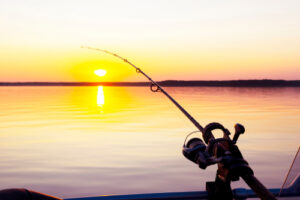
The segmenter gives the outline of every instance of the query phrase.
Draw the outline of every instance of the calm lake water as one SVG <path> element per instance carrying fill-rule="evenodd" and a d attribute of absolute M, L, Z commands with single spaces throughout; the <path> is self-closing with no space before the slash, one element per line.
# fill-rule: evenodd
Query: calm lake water
<path fill-rule="evenodd" d="M 216 166 L 212 166 L 204 171 L 191 162 L 185 159 L 181 152 L 182 145 L 186 135 L 197 128 L 161 93 L 151 93 L 147 87 L 100 87 L 0 87 L 0 189 L 22 187 L 46 193 L 64 198 L 110 194 L 120 194 L 204 190 L 206 181 L 214 180 Z M 239 122 L 245 126 L 247 132 L 239 137 L 238 145 L 244 156 L 254 170 L 257 177 L 268 187 L 280 187 L 283 181 L 300 143 L 300 88 L 256 88 L 180 87 L 170 88 L 165 89 L 204 126 L 211 122 L 219 122 L 233 132 L 235 123 Z M 233 187 L 245 187 L 245 184 L 240 181 L 233 184 Z"/>

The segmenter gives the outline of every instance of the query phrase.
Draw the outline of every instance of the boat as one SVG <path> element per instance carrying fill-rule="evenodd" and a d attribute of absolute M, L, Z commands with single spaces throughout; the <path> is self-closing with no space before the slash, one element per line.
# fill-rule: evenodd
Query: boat
<path fill-rule="evenodd" d="M 191 191 L 189 192 L 181 192 L 159 193 L 136 194 L 122 195 L 107 195 L 92 197 L 75 198 L 65 199 L 68 200 L 155 200 L 193 200 L 197 199 L 200 200 L 209 199 L 209 196 L 207 191 Z M 239 200 L 251 198 L 257 198 L 257 196 L 252 190 L 248 189 L 240 188 L 239 188 L 232 190 L 234 199 Z M 296 182 L 298 183 L 292 187 L 294 187 L 294 188 L 290 190 L 285 190 L 281 193 L 280 197 L 299 197 L 296 199 L 300 199 L 300 190 L 299 192 L 300 184 L 300 178 L 299 176 Z M 281 189 L 279 188 L 276 188 L 268 190 L 276 197 L 278 197 L 280 193 Z M 294 189 L 298 188 L 296 193 Z"/>

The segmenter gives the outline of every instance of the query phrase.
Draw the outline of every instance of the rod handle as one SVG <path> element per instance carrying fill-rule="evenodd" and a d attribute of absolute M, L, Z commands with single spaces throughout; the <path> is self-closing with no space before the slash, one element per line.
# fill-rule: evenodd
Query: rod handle
<path fill-rule="evenodd" d="M 257 195 L 257 196 L 263 200 L 276 200 L 275 196 L 253 175 L 251 174 L 245 174 L 247 175 L 242 175 L 243 180 L 244 180 L 247 184 Z"/>

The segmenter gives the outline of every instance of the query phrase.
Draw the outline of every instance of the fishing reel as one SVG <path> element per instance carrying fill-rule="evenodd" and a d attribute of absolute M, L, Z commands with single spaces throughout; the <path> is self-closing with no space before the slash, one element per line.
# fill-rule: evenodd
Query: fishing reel
<path fill-rule="evenodd" d="M 201 169 L 205 169 L 209 166 L 214 164 L 218 164 L 217 176 L 225 182 L 230 181 L 234 181 L 239 180 L 239 177 L 243 174 L 253 173 L 246 160 L 244 160 L 242 155 L 236 145 L 239 135 L 244 133 L 245 129 L 243 125 L 239 124 L 235 124 L 235 133 L 233 139 L 229 138 L 230 131 L 224 127 L 219 123 L 214 122 L 207 125 L 202 131 L 202 136 L 203 140 L 198 137 L 193 137 L 187 141 L 187 138 L 199 131 L 191 132 L 185 139 L 182 152 L 185 157 L 189 160 L 197 164 Z M 223 133 L 223 137 L 216 139 L 212 132 L 215 130 L 221 130 Z"/>

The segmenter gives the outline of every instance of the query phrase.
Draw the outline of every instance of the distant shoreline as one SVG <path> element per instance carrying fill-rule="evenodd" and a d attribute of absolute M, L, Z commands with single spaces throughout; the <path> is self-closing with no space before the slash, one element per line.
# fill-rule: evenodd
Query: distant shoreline
<path fill-rule="evenodd" d="M 279 80 L 263 79 L 261 80 L 239 80 L 217 81 L 193 81 L 173 80 L 159 81 L 158 84 L 165 87 L 300 87 L 300 80 Z M 132 86 L 148 86 L 152 83 L 148 82 L 0 82 L 0 86 L 127 86 L 125 87 Z"/>

